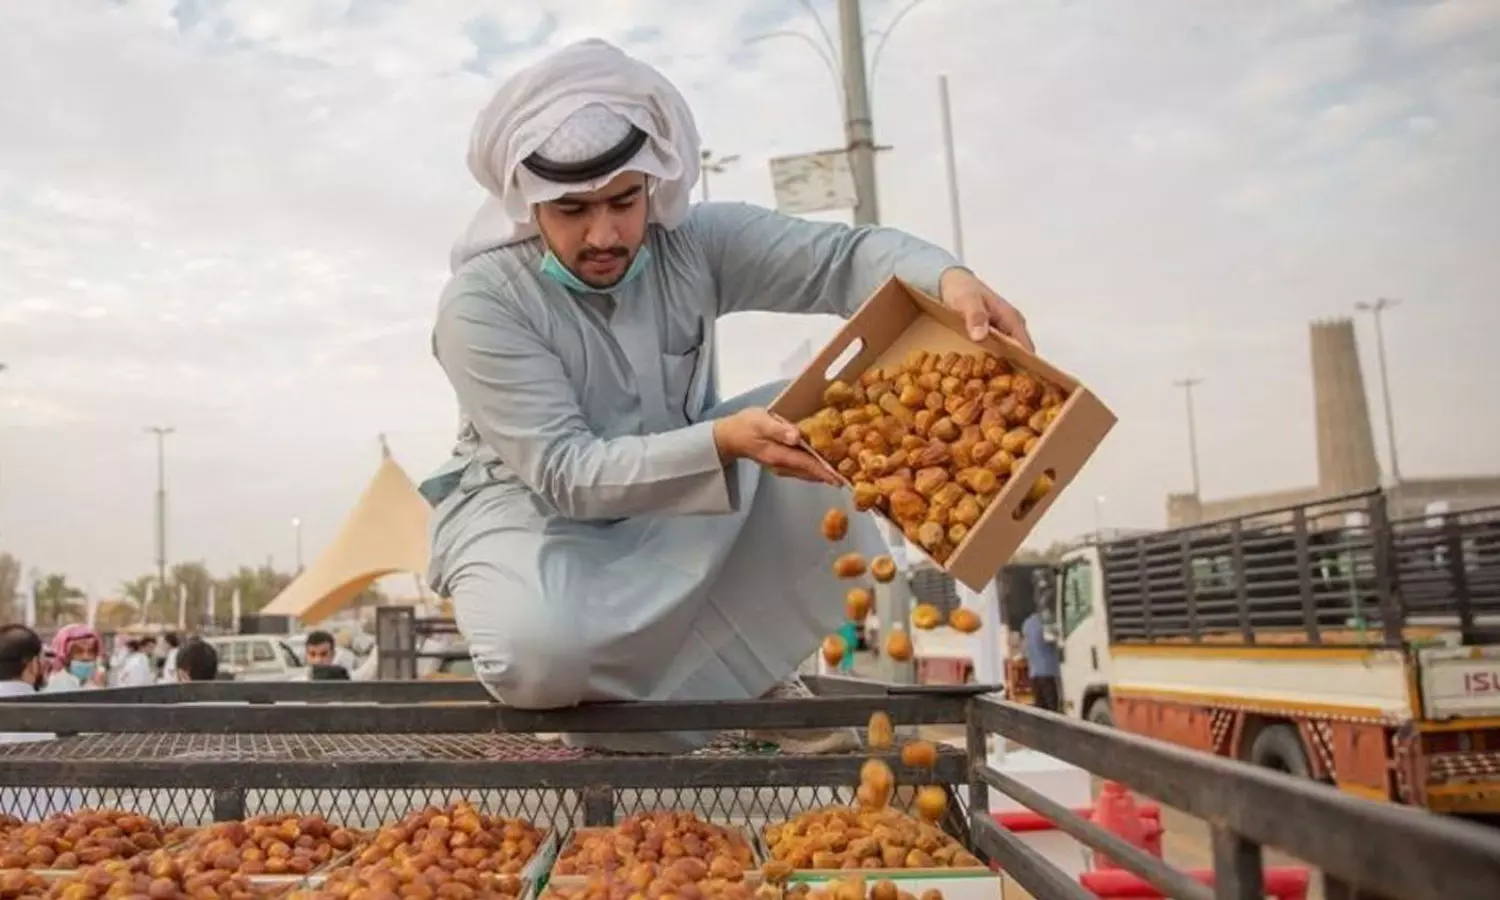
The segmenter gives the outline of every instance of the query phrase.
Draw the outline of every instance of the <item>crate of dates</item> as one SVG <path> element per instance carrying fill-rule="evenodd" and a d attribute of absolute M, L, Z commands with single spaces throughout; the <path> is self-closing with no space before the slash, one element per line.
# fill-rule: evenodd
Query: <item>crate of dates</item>
<path fill-rule="evenodd" d="M 1000 896 L 1000 877 L 937 825 L 883 805 L 878 808 L 829 807 L 806 812 L 787 821 L 766 826 L 762 835 L 770 861 L 766 865 L 767 881 L 784 882 L 798 890 L 788 892 L 788 900 L 857 900 L 933 900 L 937 895 L 952 900 L 981 900 Z"/>
<path fill-rule="evenodd" d="M 182 843 L 193 832 L 178 826 L 167 825 L 133 812 L 109 809 L 86 809 L 78 811 L 57 813 L 40 822 L 8 821 L 0 835 L 0 870 L 25 869 L 39 872 L 48 877 L 58 877 L 86 866 L 113 860 L 126 860 L 143 853 Z"/>
<path fill-rule="evenodd" d="M 959 314 L 894 277 L 875 293 L 774 402 L 769 411 L 798 426 L 802 442 L 852 490 L 855 508 L 884 516 L 941 568 L 972 589 L 981 590 L 1016 552 L 1058 494 L 1075 478 L 1115 423 L 1115 415 L 1079 381 L 995 330 L 980 343 L 968 338 Z"/>
<path fill-rule="evenodd" d="M 218 871 L 248 878 L 250 882 L 262 887 L 287 886 L 298 883 L 304 876 L 332 867 L 350 856 L 367 838 L 362 832 L 333 825 L 321 816 L 303 816 L 295 814 L 267 814 L 245 820 L 214 823 L 198 832 L 193 838 L 174 851 L 174 857 L 187 875 Z"/>
<path fill-rule="evenodd" d="M 482 813 L 466 801 L 443 807 L 429 807 L 410 813 L 399 822 L 381 827 L 365 845 L 334 871 L 302 878 L 288 897 L 312 900 L 347 897 L 354 887 L 376 883 L 393 892 L 376 896 L 431 896 L 460 900 L 530 897 L 531 885 L 546 873 L 556 854 L 557 843 L 553 835 L 523 820 Z"/>
<path fill-rule="evenodd" d="M 592 895 L 604 892 L 597 900 L 614 895 L 616 887 L 626 888 L 626 897 L 634 893 L 656 896 L 652 889 L 693 885 L 696 892 L 707 897 L 750 892 L 760 881 L 758 868 L 761 861 L 752 838 L 743 830 L 704 821 L 689 811 L 657 811 L 632 815 L 611 828 L 585 828 L 575 831 L 559 854 L 546 886 L 576 892 L 581 888 Z M 681 890 L 668 891 L 683 897 Z"/>
<path fill-rule="evenodd" d="M 370 900 L 422 897 L 446 900 L 533 900 L 532 881 L 517 874 L 482 873 L 468 867 L 449 870 L 440 866 L 436 869 L 419 871 L 401 865 L 388 857 L 373 865 L 341 867 L 323 877 L 310 878 L 284 895 L 285 900 L 353 900 L 356 894 Z"/>
<path fill-rule="evenodd" d="M 247 876 L 220 869 L 190 872 L 173 852 L 163 849 L 137 855 L 127 860 L 114 859 L 92 865 L 58 878 L 46 877 L 44 889 L 34 882 L 21 886 L 22 892 L 4 895 L 39 900 L 104 900 L 108 898 L 141 897 L 151 900 L 270 900 L 281 888 L 256 884 Z"/>

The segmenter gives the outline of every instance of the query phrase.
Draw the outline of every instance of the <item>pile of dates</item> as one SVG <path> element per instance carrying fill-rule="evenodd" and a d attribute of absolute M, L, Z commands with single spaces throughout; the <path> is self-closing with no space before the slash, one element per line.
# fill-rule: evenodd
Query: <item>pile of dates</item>
<path fill-rule="evenodd" d="M 187 831 L 166 826 L 140 814 L 116 810 L 84 810 L 74 813 L 59 813 L 39 823 L 11 824 L 0 839 L 0 869 L 24 868 L 41 869 L 74 869 L 110 860 L 122 860 L 178 842 L 187 836 Z"/>
<path fill-rule="evenodd" d="M 851 483 L 856 509 L 880 511 L 900 526 L 905 536 L 942 564 L 951 556 L 1060 413 L 1067 396 L 1063 390 L 988 354 L 931 353 L 915 350 L 901 365 L 866 370 L 854 384 L 836 380 L 824 391 L 824 407 L 797 425 L 808 445 Z M 1025 503 L 1034 504 L 1051 490 L 1051 480 L 1043 475 L 1030 488 Z"/>
<path fill-rule="evenodd" d="M 219 869 L 189 874 L 169 851 L 159 850 L 127 860 L 112 860 L 92 866 L 53 884 L 45 894 L 25 895 L 58 900 L 103 900 L 117 898 L 146 898 L 150 900 L 257 900 L 260 895 L 246 876 Z"/>
<path fill-rule="evenodd" d="M 360 833 L 332 825 L 320 816 L 266 815 L 240 821 L 215 823 L 197 834 L 176 856 L 190 875 L 214 870 L 247 875 L 305 875 L 350 851 L 361 841 Z"/>
<path fill-rule="evenodd" d="M 983 866 L 979 860 L 933 823 L 918 820 L 887 806 L 856 808 L 832 807 L 806 812 L 787 822 L 768 826 L 762 835 L 772 860 L 786 863 L 795 869 L 857 869 L 970 868 Z M 888 785 L 882 784 L 877 787 L 883 791 L 889 790 Z"/>
<path fill-rule="evenodd" d="M 631 816 L 612 828 L 581 830 L 559 856 L 553 870 L 554 875 L 584 875 L 620 873 L 633 881 L 648 881 L 674 864 L 687 862 L 679 871 L 694 881 L 707 878 L 732 882 L 741 881 L 754 863 L 754 852 L 745 836 L 737 831 L 703 821 L 692 813 L 660 811 Z"/>

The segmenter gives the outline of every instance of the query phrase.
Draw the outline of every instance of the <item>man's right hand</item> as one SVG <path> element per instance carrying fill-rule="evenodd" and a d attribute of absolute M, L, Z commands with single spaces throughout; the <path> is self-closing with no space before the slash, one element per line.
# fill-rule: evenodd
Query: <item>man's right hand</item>
<path fill-rule="evenodd" d="M 759 407 L 740 411 L 714 423 L 714 435 L 720 458 L 726 465 L 738 459 L 748 459 L 780 475 L 823 484 L 838 485 L 839 481 L 822 463 L 798 444 L 799 436 L 797 428 Z"/>

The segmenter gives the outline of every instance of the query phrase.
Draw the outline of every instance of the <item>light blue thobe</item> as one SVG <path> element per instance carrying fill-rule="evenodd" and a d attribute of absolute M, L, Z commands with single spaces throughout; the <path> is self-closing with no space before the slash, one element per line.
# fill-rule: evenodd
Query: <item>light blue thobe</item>
<path fill-rule="evenodd" d="M 605 699 L 732 699 L 758 696 L 792 672 L 841 621 L 843 589 L 830 571 L 837 551 L 879 552 L 881 541 L 868 517 L 859 517 L 844 548 L 820 540 L 816 529 L 825 510 L 848 496 L 830 488 L 771 476 L 745 460 L 725 470 L 717 453 L 710 420 L 747 405 L 769 405 L 778 385 L 716 407 L 711 384 L 714 320 L 744 310 L 849 315 L 893 273 L 935 296 L 942 271 L 958 264 L 949 253 L 898 231 L 799 220 L 748 204 L 697 205 L 678 229 L 649 228 L 650 266 L 616 293 L 576 295 L 539 273 L 543 247 L 536 239 L 477 256 L 457 271 L 443 293 L 433 339 L 434 352 L 456 392 L 463 420 L 455 457 L 421 486 L 435 508 L 431 581 L 435 589 L 452 600 L 458 625 L 469 640 L 477 675 L 501 701 L 525 708 L 552 708 Z"/>

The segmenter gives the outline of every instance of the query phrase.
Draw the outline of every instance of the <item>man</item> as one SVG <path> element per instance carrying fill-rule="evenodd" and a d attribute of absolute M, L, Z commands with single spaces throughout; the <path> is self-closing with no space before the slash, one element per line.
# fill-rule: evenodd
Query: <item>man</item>
<path fill-rule="evenodd" d="M 162 637 L 167 649 L 162 663 L 160 679 L 163 683 L 170 683 L 178 680 L 177 675 L 177 663 L 178 653 L 181 643 L 181 637 L 174 631 L 169 631 Z"/>
<path fill-rule="evenodd" d="M 0 697 L 24 696 L 37 692 L 44 685 L 46 673 L 43 652 L 43 643 L 35 631 L 22 624 L 8 624 L 0 628 Z"/>
<path fill-rule="evenodd" d="M 1028 675 L 1034 695 L 1034 705 L 1041 709 L 1056 712 L 1061 712 L 1060 659 L 1054 638 L 1048 634 L 1043 616 L 1039 610 L 1031 613 L 1022 623 L 1023 650 L 1028 666 Z"/>
<path fill-rule="evenodd" d="M 831 572 L 831 548 L 813 537 L 823 512 L 847 501 L 821 466 L 798 447 L 795 427 L 765 412 L 779 384 L 718 404 L 712 382 L 715 320 L 742 311 L 848 315 L 894 274 L 960 310 L 977 336 L 994 326 L 1028 341 L 1021 315 L 943 250 L 894 230 L 811 223 L 743 204 L 688 204 L 699 175 L 700 143 L 691 114 L 678 90 L 660 73 L 601 40 L 569 46 L 507 80 L 474 125 L 467 165 L 491 196 L 455 248 L 433 335 L 433 351 L 457 395 L 463 422 L 454 458 L 421 486 L 433 505 L 433 587 L 451 599 L 479 678 L 501 702 L 523 708 L 557 708 L 594 700 L 729 699 L 806 691 L 791 675 L 842 617 L 842 588 Z M 570 735 L 568 741 L 617 749 L 671 750 L 703 742 L 705 735 L 649 737 Z M 858 516 L 846 544 L 873 555 L 884 547 L 872 522 Z M 775 736 L 786 749 L 825 750 L 848 746 L 843 736 Z"/>
<path fill-rule="evenodd" d="M 146 635 L 139 638 L 128 640 L 126 644 L 127 652 L 120 666 L 118 678 L 113 685 L 122 687 L 145 686 L 155 683 L 156 678 L 155 660 L 156 639 L 153 635 Z"/>
<path fill-rule="evenodd" d="M 315 630 L 308 635 L 305 645 L 304 655 L 307 668 L 303 680 L 347 680 L 347 669 L 345 669 L 345 678 L 341 679 L 327 670 L 344 667 L 337 661 L 337 654 L 335 638 L 329 631 Z"/>
<path fill-rule="evenodd" d="M 8 624 L 0 628 L 0 699 L 32 695 L 43 687 L 46 677 L 43 643 L 35 631 L 22 624 Z M 0 788 L 0 814 L 33 820 L 39 817 L 76 807 L 76 798 L 72 791 L 25 788 Z M 25 743 L 55 739 L 55 735 L 48 733 L 14 733 L 0 733 L 0 744 Z"/>
<path fill-rule="evenodd" d="M 173 676 L 177 682 L 192 682 L 213 681 L 218 679 L 218 653 L 212 645 L 198 638 L 191 638 L 176 649 L 176 663 Z"/>
<path fill-rule="evenodd" d="M 316 630 L 308 634 L 305 644 L 304 653 L 304 661 L 309 666 L 334 664 L 335 654 L 335 640 L 331 633 L 321 630 Z"/>

